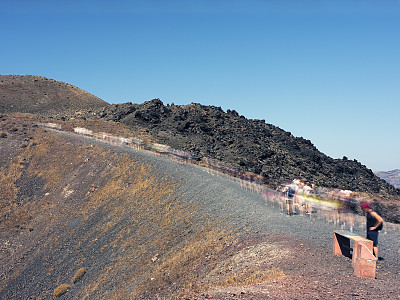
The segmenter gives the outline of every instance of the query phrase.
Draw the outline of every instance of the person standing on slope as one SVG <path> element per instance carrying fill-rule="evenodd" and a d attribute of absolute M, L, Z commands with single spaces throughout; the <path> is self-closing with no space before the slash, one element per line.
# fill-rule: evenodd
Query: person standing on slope
<path fill-rule="evenodd" d="M 361 206 L 362 210 L 367 214 L 366 217 L 367 236 L 366 238 L 373 241 L 373 248 L 374 254 L 377 260 L 379 260 L 378 251 L 378 234 L 381 229 L 382 229 L 383 225 L 383 221 L 382 217 L 377 214 L 367 202 L 365 202 L 361 204 Z"/>

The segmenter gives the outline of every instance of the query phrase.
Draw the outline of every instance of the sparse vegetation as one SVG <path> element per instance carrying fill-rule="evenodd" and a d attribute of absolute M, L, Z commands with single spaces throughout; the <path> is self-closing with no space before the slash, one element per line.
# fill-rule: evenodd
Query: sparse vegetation
<path fill-rule="evenodd" d="M 90 224 L 94 217 L 97 221 L 97 225 L 90 231 L 83 235 L 76 245 L 77 250 L 87 247 L 108 236 L 113 230 L 119 233 L 100 249 L 105 252 L 119 249 L 124 255 L 118 256 L 114 264 L 107 266 L 99 276 L 82 292 L 82 296 L 87 296 L 102 291 L 104 285 L 112 278 L 125 278 L 118 285 L 118 291 L 110 292 L 109 298 L 145 298 L 155 294 L 173 296 L 181 296 L 184 286 L 196 281 L 204 275 L 198 268 L 206 255 L 217 255 L 228 244 L 233 244 L 235 239 L 232 231 L 223 220 L 214 220 L 207 216 L 200 215 L 193 204 L 183 202 L 173 194 L 177 183 L 165 178 L 161 183 L 151 172 L 149 167 L 130 160 L 126 156 L 121 156 L 116 163 L 120 167 L 113 169 L 113 175 L 106 184 L 95 193 L 79 210 L 79 215 Z M 99 211 L 107 212 L 99 220 Z M 128 217 L 133 212 L 135 217 Z M 125 271 L 121 271 L 121 266 L 124 266 Z M 160 259 L 154 260 L 154 255 Z"/>
<path fill-rule="evenodd" d="M 80 268 L 75 274 L 72 279 L 71 281 L 74 285 L 77 282 L 82 279 L 82 278 L 85 274 L 86 273 L 86 269 L 84 268 Z"/>
<path fill-rule="evenodd" d="M 72 111 L 87 109 L 91 110 L 100 108 L 108 105 L 107 103 L 93 95 L 71 85 L 58 81 L 39 76 L 23 75 L 0 75 L 1 83 L 0 97 L 2 98 L 1 102 L 0 112 L 5 113 L 18 112 L 37 113 L 47 115 L 51 115 L 59 112 Z"/>
<path fill-rule="evenodd" d="M 40 250 L 35 254 L 52 264 L 43 267 L 43 276 L 63 279 L 60 272 L 73 274 L 72 283 L 76 283 L 84 274 L 82 265 L 96 265 L 96 271 L 90 273 L 83 287 L 68 292 L 80 298 L 95 297 L 124 299 L 156 297 L 180 298 L 196 294 L 209 288 L 214 282 L 205 279 L 210 271 L 216 268 L 219 260 L 227 259 L 238 240 L 230 222 L 200 212 L 197 206 L 180 198 L 176 191 L 180 183 L 171 178 L 159 178 L 150 166 L 136 161 L 129 156 L 62 136 L 38 127 L 29 127 L 30 143 L 24 148 L 19 148 L 12 159 L 1 166 L 0 183 L 7 187 L 0 196 L 1 211 L 2 221 L 0 229 L 3 233 L 10 229 L 19 231 L 32 227 L 42 240 Z M 26 271 L 23 264 L 11 271 L 7 280 L 2 282 L 2 288 Z M 27 196 L 23 196 L 26 182 L 36 182 Z M 100 187 L 85 197 L 92 184 Z M 68 240 L 70 252 L 61 251 Z M 228 272 L 226 278 L 236 276 Z M 69 262 L 70 267 L 65 267 L 64 262 Z"/>
<path fill-rule="evenodd" d="M 54 296 L 58 297 L 63 295 L 64 294 L 69 290 L 70 286 L 67 284 L 62 284 L 58 286 L 54 291 Z"/>

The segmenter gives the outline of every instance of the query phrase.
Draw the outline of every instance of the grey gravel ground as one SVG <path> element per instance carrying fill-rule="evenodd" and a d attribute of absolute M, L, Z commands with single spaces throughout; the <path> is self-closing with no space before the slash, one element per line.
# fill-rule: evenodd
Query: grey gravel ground
<path fill-rule="evenodd" d="M 95 140 L 79 137 L 83 140 L 101 144 L 115 152 L 129 153 L 134 158 L 143 163 L 152 165 L 154 174 L 161 177 L 172 177 L 174 181 L 182 181 L 179 192 L 184 200 L 196 202 L 200 208 L 212 215 L 229 218 L 234 222 L 243 240 L 249 240 L 260 245 L 267 243 L 284 250 L 285 254 L 272 261 L 270 266 L 282 269 L 287 277 L 265 284 L 243 287 L 216 288 L 198 295 L 197 299 L 345 299 L 400 299 L 399 277 L 400 273 L 400 256 L 399 225 L 385 223 L 385 230 L 380 235 L 380 255 L 385 259 L 378 264 L 376 280 L 354 277 L 350 259 L 340 256 L 332 256 L 332 231 L 341 228 L 341 224 L 326 221 L 323 214 L 319 211 L 310 215 L 296 215 L 288 216 L 280 211 L 277 205 L 273 206 L 265 200 L 261 194 L 243 189 L 239 183 L 223 175 L 218 175 L 205 168 L 194 165 L 181 164 L 167 157 L 157 156 L 153 153 L 126 147 L 110 146 Z M 21 276 L 21 280 L 12 282 L 4 292 L 0 292 L 0 299 L 26 299 L 27 291 L 45 291 L 51 288 L 47 294 L 51 294 L 54 284 L 45 280 L 36 280 L 35 270 L 45 267 L 49 268 L 46 262 L 46 257 L 41 257 L 42 261 L 36 261 L 24 272 L 30 276 Z M 364 217 L 359 217 L 354 227 L 354 232 L 363 236 L 365 232 Z M 56 257 L 68 256 L 62 248 L 57 249 L 52 255 Z M 65 246 L 72 244 L 72 241 L 65 240 Z M 40 244 L 34 245 L 32 249 L 40 249 Z M 28 253 L 22 259 L 27 259 L 32 255 Z M 68 293 L 63 299 L 67 299 L 73 295 Z M 38 286 L 31 286 L 30 280 Z M 32 232 L 35 234 L 40 230 L 36 230 Z M 67 276 L 72 277 L 72 273 Z"/>
<path fill-rule="evenodd" d="M 180 164 L 170 158 L 157 156 L 150 152 L 126 147 L 119 147 L 109 146 L 115 151 L 121 151 L 131 153 L 143 163 L 151 163 L 154 167 L 154 171 L 159 177 L 171 176 L 183 183 L 180 191 L 184 199 L 193 201 L 209 213 L 219 216 L 226 216 L 234 220 L 243 236 L 256 236 L 262 240 L 281 245 L 290 251 L 291 255 L 281 260 L 277 266 L 284 270 L 287 278 L 262 286 L 234 291 L 234 289 L 212 291 L 199 297 L 209 297 L 225 299 L 247 298 L 262 299 L 266 298 L 291 299 L 323 299 L 327 298 L 340 299 L 400 299 L 400 256 L 399 225 L 385 223 L 386 230 L 380 233 L 380 256 L 385 259 L 378 263 L 377 275 L 375 280 L 355 277 L 352 273 L 351 261 L 344 256 L 332 256 L 332 234 L 333 230 L 342 228 L 340 224 L 328 223 L 318 212 L 311 215 L 293 215 L 289 216 L 281 212 L 278 206 L 273 207 L 265 201 L 262 195 L 244 189 L 235 181 L 223 175 L 217 175 L 207 169 L 194 165 Z M 357 221 L 354 227 L 354 232 L 363 236 L 365 232 L 363 217 L 356 217 Z"/>

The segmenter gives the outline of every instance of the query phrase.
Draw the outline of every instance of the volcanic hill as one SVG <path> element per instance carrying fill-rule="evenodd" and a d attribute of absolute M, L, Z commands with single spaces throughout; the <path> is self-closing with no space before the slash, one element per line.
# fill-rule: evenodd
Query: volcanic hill
<path fill-rule="evenodd" d="M 27 75 L 0 75 L 0 113 L 20 112 L 40 114 L 48 117 L 67 112 L 75 112 L 83 109 L 88 110 L 92 110 L 107 106 L 108 103 L 89 93 L 67 83 L 39 76 Z"/>
<path fill-rule="evenodd" d="M 237 169 L 262 175 L 266 184 L 274 187 L 298 178 L 321 187 L 345 189 L 361 192 L 398 195 L 400 191 L 378 177 L 369 169 L 356 160 L 340 159 L 333 159 L 320 152 L 309 140 L 298 137 L 262 120 L 247 119 L 233 110 L 223 111 L 220 107 L 202 105 L 194 103 L 187 105 L 164 105 L 158 98 L 141 104 L 129 103 L 111 105 L 90 94 L 68 84 L 42 77 L 32 76 L 2 75 L 0 79 L 0 97 L 1 101 L 0 112 L 27 112 L 58 120 L 81 119 L 99 119 L 123 123 L 133 127 L 145 129 L 153 136 L 154 140 L 172 147 L 192 152 L 196 160 L 211 158 Z"/>
<path fill-rule="evenodd" d="M 37 105 L 37 99 L 44 95 L 31 84 L 37 77 L 17 76 L 21 83 L 10 93 L 10 87 L 0 89 L 0 104 L 4 110 L 0 117 L 0 299 L 107 299 L 293 299 L 301 295 L 304 299 L 333 298 L 347 299 L 361 295 L 373 299 L 392 299 L 398 296 L 397 276 L 400 263 L 398 231 L 388 230 L 381 240 L 385 257 L 377 274 L 377 280 L 367 280 L 354 276 L 351 261 L 344 257 L 332 256 L 331 239 L 332 231 L 343 224 L 331 222 L 331 216 L 325 221 L 310 214 L 289 216 L 276 209 L 275 199 L 268 205 L 263 195 L 241 187 L 236 181 L 195 164 L 178 163 L 170 158 L 124 145 L 112 145 L 65 130 L 53 130 L 37 124 L 50 120 L 67 128 L 80 127 L 127 137 L 136 136 L 146 141 L 165 143 L 175 148 L 192 151 L 199 162 L 207 157 L 232 166 L 264 175 L 268 184 L 272 185 L 298 177 L 323 186 L 344 187 L 361 191 L 376 191 L 384 195 L 399 192 L 358 162 L 345 159 L 336 160 L 323 155 L 308 140 L 297 138 L 277 127 L 258 120 L 249 120 L 234 111 L 225 112 L 217 107 L 194 104 L 181 106 L 165 105 L 157 99 L 140 104 L 110 105 L 77 89 L 84 97 L 77 96 L 73 105 L 67 98 L 70 86 L 45 78 L 47 96 L 56 102 L 52 111 L 47 104 Z M 386 221 L 385 228 L 392 228 L 389 220 L 400 224 L 399 196 L 386 197 L 373 205 Z M 364 226 L 354 226 L 358 234 L 364 234 Z"/>

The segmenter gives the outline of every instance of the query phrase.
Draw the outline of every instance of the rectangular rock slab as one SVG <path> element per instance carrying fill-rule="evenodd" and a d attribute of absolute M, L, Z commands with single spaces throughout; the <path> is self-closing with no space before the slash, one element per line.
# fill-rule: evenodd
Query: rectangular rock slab
<path fill-rule="evenodd" d="M 357 258 L 355 259 L 354 268 L 354 275 L 359 276 L 357 277 L 370 278 L 375 279 L 376 273 L 376 260 L 365 259 L 361 258 Z"/>

